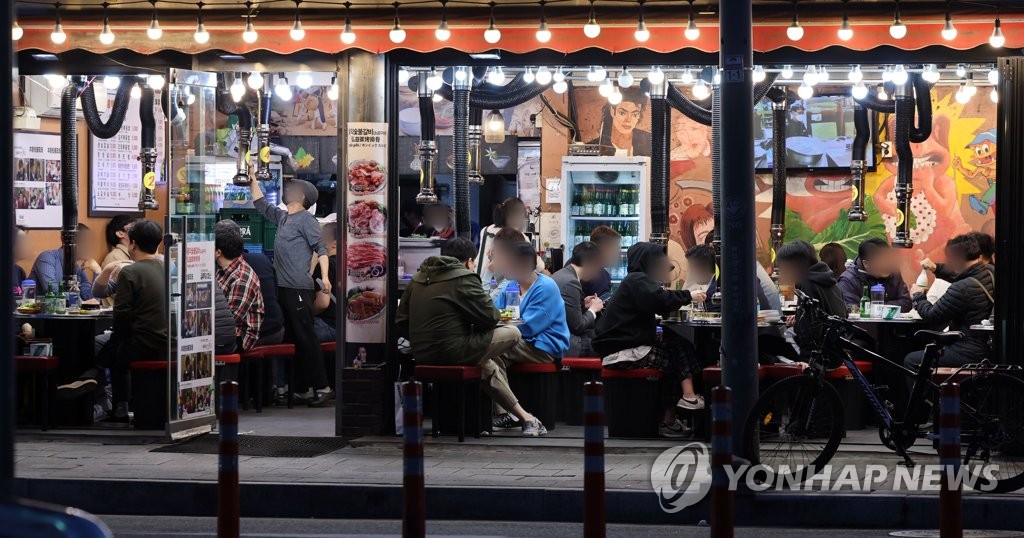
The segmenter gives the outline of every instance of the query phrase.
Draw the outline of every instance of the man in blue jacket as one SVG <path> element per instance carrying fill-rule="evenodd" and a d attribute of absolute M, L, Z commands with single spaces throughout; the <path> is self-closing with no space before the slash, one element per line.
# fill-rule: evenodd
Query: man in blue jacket
<path fill-rule="evenodd" d="M 838 283 L 847 305 L 859 305 L 863 292 L 863 288 L 881 284 L 885 290 L 885 304 L 900 306 L 902 312 L 909 312 L 913 307 L 910 295 L 898 267 L 898 261 L 888 241 L 878 238 L 872 238 L 861 243 L 858 250 L 858 256 L 852 265 L 848 267 L 840 278 Z"/>

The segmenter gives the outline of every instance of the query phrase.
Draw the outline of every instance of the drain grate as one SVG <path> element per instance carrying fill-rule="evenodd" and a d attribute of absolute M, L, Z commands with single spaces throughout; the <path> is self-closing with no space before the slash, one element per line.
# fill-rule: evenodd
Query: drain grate
<path fill-rule="evenodd" d="M 341 437 L 295 437 L 275 436 L 241 435 L 239 439 L 239 455 L 244 456 L 290 458 L 310 458 L 336 451 L 349 445 L 349 440 Z M 219 454 L 219 435 L 210 433 L 202 435 L 173 444 L 155 448 L 150 452 L 197 454 Z"/>

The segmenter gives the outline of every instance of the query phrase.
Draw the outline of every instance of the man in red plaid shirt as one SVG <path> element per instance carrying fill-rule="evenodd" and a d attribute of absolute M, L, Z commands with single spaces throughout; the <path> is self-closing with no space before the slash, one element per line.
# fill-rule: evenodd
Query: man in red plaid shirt
<path fill-rule="evenodd" d="M 235 319 L 236 333 L 242 350 L 249 350 L 255 345 L 259 337 L 260 328 L 265 315 L 265 311 L 259 279 L 254 271 L 243 259 L 243 242 L 239 226 L 232 220 L 222 220 L 215 225 L 215 251 L 217 267 L 217 280 L 228 301 L 228 305 Z"/>

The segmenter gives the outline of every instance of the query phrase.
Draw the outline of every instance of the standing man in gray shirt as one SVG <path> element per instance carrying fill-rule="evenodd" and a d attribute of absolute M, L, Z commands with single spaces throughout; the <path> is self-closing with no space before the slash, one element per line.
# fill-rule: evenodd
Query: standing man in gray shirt
<path fill-rule="evenodd" d="M 293 398 L 315 407 L 323 406 L 335 396 L 328 384 L 323 357 L 315 331 L 313 310 L 315 286 L 309 271 L 309 261 L 315 251 L 322 275 L 328 274 L 328 251 L 322 241 L 320 224 L 308 210 L 318 199 L 318 191 L 311 183 L 300 180 L 287 181 L 284 186 L 284 200 L 287 209 L 283 210 L 268 204 L 250 167 L 250 189 L 255 208 L 269 221 L 277 225 L 274 247 L 274 263 L 278 286 L 278 301 L 283 311 L 286 327 L 296 346 L 296 387 L 292 387 Z M 319 292 L 329 294 L 333 283 L 325 279 Z"/>

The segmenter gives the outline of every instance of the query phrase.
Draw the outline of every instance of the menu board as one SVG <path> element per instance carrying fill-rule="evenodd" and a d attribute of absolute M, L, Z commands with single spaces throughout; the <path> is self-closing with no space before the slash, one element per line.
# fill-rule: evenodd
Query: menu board
<path fill-rule="evenodd" d="M 214 293 L 222 293 L 215 281 L 214 262 L 215 245 L 212 241 L 185 242 L 182 263 L 185 269 L 181 286 L 182 295 L 177 302 L 179 328 L 177 342 L 177 399 L 175 420 L 180 420 L 212 415 L 214 411 L 214 312 L 215 304 Z"/>
<path fill-rule="evenodd" d="M 141 213 L 138 207 L 142 185 L 142 166 L 139 156 L 141 152 L 141 120 L 139 116 L 140 98 L 131 98 L 122 127 L 114 137 L 105 139 L 90 135 L 90 176 L 89 217 L 107 217 L 125 213 Z M 157 182 L 162 183 L 167 180 L 163 177 L 164 119 L 158 96 L 154 101 L 154 115 L 156 119 L 155 145 L 158 151 L 156 166 Z M 110 117 L 111 106 L 100 117 L 105 121 Z M 115 94 L 112 90 L 108 95 L 111 102 Z"/>
<path fill-rule="evenodd" d="M 386 305 L 387 250 L 386 246 L 387 218 L 386 196 L 388 184 L 387 156 L 388 123 L 350 122 L 347 126 L 347 155 L 345 188 L 348 196 L 345 263 L 345 289 L 337 295 L 339 302 L 343 300 L 346 325 L 346 340 L 351 343 L 383 343 L 385 339 Z"/>
<path fill-rule="evenodd" d="M 31 132 L 14 132 L 14 193 L 16 216 L 16 224 L 31 228 L 60 228 L 62 224 L 61 161 L 60 135 Z"/>

